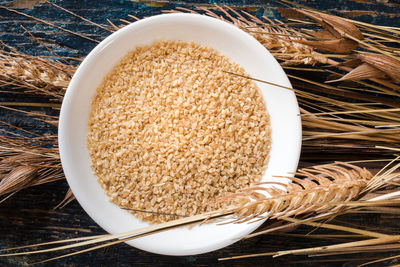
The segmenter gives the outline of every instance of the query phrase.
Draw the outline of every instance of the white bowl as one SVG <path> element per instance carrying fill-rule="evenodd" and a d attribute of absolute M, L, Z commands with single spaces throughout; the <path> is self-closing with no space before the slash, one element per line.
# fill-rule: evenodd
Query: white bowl
<path fill-rule="evenodd" d="M 96 180 L 92 172 L 88 150 L 86 146 L 87 126 L 92 97 L 105 76 L 122 57 L 137 46 L 149 44 L 157 40 L 174 40 L 193 41 L 199 44 L 212 47 L 243 67 L 247 73 L 253 77 L 285 86 L 291 87 L 289 80 L 276 60 L 258 41 L 245 32 L 230 24 L 210 17 L 190 14 L 166 14 L 143 19 L 119 30 L 108 37 L 92 50 L 78 68 L 70 83 L 65 95 L 61 110 L 59 125 L 59 147 L 61 160 L 66 178 L 76 198 L 92 219 L 108 232 L 114 234 L 148 226 L 126 211 L 111 203 Z M 257 83 L 264 97 L 270 117 L 272 142 L 268 167 L 262 179 L 264 181 L 277 181 L 272 175 L 285 175 L 296 170 L 301 148 L 301 124 L 296 97 L 292 91 L 262 83 Z M 251 224 L 222 225 L 208 224 L 189 229 L 185 227 L 174 229 L 129 241 L 128 244 L 143 250 L 155 253 L 169 255 L 191 255 L 213 251 L 234 243 L 239 238 L 255 230 L 263 221 Z"/>

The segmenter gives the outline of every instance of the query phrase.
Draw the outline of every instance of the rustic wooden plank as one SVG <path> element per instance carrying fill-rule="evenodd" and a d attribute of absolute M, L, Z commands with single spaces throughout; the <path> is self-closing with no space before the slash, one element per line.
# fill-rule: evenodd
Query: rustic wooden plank
<path fill-rule="evenodd" d="M 65 181 L 55 183 L 36 187 L 21 191 L 13 197 L 0 205 L 0 249 L 37 242 L 104 233 L 81 208 L 75 200 L 63 209 L 54 211 L 53 209 L 63 198 L 68 187 Z M 42 266 L 156 266 L 216 266 L 292 266 L 296 265 L 321 266 L 320 258 L 310 259 L 306 257 L 285 257 L 273 259 L 269 257 L 265 257 L 223 262 L 218 262 L 217 258 L 253 253 L 259 253 L 290 248 L 300 248 L 326 244 L 334 242 L 302 238 L 292 238 L 276 235 L 262 236 L 239 242 L 224 249 L 215 252 L 187 257 L 172 257 L 151 254 L 131 247 L 125 244 L 64 259 Z M 95 1 L 61 0 L 56 3 L 97 23 L 106 24 L 106 17 L 118 25 L 119 19 L 127 19 L 129 14 L 142 17 L 158 14 L 163 10 L 179 6 L 192 7 L 197 5 L 227 4 L 245 8 L 258 16 L 265 15 L 279 18 L 276 3 L 263 0 L 251 1 L 227 0 L 171 1 L 164 3 L 145 1 Z M 36 22 L 31 19 L 0 9 L 0 40 L 26 53 L 33 55 L 51 55 L 48 51 L 27 37 L 20 25 L 24 26 L 62 56 L 83 57 L 97 44 Z M 395 26 L 399 26 L 400 1 L 380 1 L 360 0 L 338 1 L 334 0 L 324 1 L 298 1 L 298 3 L 307 4 L 312 7 L 372 23 Z M 70 30 L 86 34 L 92 38 L 102 40 L 108 33 L 52 7 L 40 0 L 17 0 L 4 3 L 30 15 L 51 21 L 58 25 Z M 56 129 L 44 123 L 41 123 L 15 112 L 0 110 L 0 120 L 40 133 L 56 133 Z M 398 216 L 390 215 L 353 216 L 351 222 L 355 228 L 367 225 L 385 226 L 394 233 L 398 232 Z M 29 257 L 0 258 L 0 266 L 23 266 L 30 262 L 41 260 L 53 255 Z M 0 102 L 15 101 L 49 101 L 42 98 L 28 99 L 23 95 L 13 95 L 0 93 Z M 55 115 L 59 112 L 49 108 L 20 108 Z M 325 263 L 322 266 L 337 266 L 358 255 L 343 256 L 344 261 Z M 310 228 L 298 228 L 295 233 L 307 233 Z M 356 266 L 356 262 L 346 264 L 346 266 Z M 321 233 L 333 233 L 330 231 L 321 231 Z M 398 263 L 398 260 L 392 260 L 392 264 Z M 0 128 L 10 130 L 9 126 Z M 335 257 L 327 257 L 326 259 L 335 259 Z"/>

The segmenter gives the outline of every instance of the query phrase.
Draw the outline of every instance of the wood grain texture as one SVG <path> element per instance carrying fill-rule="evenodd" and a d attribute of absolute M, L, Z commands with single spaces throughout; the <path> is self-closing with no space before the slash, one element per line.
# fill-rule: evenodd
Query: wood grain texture
<path fill-rule="evenodd" d="M 218 262 L 217 258 L 247 254 L 308 247 L 338 242 L 343 240 L 325 240 L 282 236 L 277 234 L 257 237 L 237 243 L 215 252 L 187 257 L 174 257 L 157 255 L 138 250 L 125 244 L 59 260 L 41 266 L 258 266 L 355 266 L 358 262 L 348 262 L 350 258 L 356 258 L 360 255 L 351 255 L 343 256 L 343 262 L 330 261 L 338 257 L 311 258 L 290 256 L 279 258 L 263 257 L 223 262 Z M 76 201 L 59 210 L 52 210 L 63 198 L 68 188 L 65 180 L 55 183 L 32 188 L 20 192 L 5 202 L 0 204 L 0 249 L 32 243 L 104 233 L 102 229 L 85 213 Z M 226 4 L 243 8 L 258 16 L 279 17 L 277 10 L 278 5 L 274 2 L 262 0 L 251 1 L 227 0 L 170 1 L 166 2 L 136 1 L 95 1 L 61 0 L 56 3 L 94 22 L 105 25 L 108 18 L 115 24 L 119 24 L 119 19 L 128 19 L 128 13 L 140 18 L 157 14 L 164 10 L 171 9 L 177 6 L 192 7 L 198 5 Z M 29 38 L 20 25 L 24 25 L 30 32 L 59 54 L 65 56 L 83 58 L 97 43 L 58 30 L 25 17 L 0 9 L 0 40 L 22 52 L 33 55 L 48 56 L 52 54 Z M 368 22 L 382 25 L 399 26 L 400 1 L 349 0 L 345 1 L 330 0 L 326 1 L 298 1 L 297 2 L 336 14 L 340 14 Z M 84 34 L 96 40 L 103 40 L 109 33 L 40 1 L 23 0 L 1 2 L 4 5 L 15 8 L 24 13 L 49 21 L 66 29 Z M 19 113 L 0 109 L 0 120 L 40 134 L 48 133 L 53 135 L 57 132 L 56 128 L 26 117 Z M 398 234 L 398 222 L 400 218 L 393 215 L 369 215 L 367 216 L 354 216 L 350 220 L 354 227 L 360 227 L 364 225 L 384 225 Z M 0 266 L 25 266 L 29 263 L 45 259 L 55 254 L 27 257 L 0 258 Z M 37 98 L 0 93 L 0 102 L 51 102 L 48 98 Z M 21 110 L 42 112 L 51 115 L 57 115 L 59 110 L 48 108 L 31 108 L 25 107 Z M 303 227 L 296 230 L 296 234 L 308 233 L 310 228 Z M 318 233 L 332 234 L 332 231 L 319 231 Z M 13 130 L 4 125 L 0 129 Z M 390 264 L 396 264 L 398 260 L 392 260 Z M 379 255 L 396 255 L 393 253 Z"/>

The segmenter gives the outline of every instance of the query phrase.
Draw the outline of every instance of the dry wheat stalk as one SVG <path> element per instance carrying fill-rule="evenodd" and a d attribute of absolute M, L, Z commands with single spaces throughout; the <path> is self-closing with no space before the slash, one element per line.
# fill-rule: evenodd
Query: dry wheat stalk
<path fill-rule="evenodd" d="M 256 219 L 263 219 L 267 218 L 278 219 L 310 213 L 336 212 L 343 206 L 337 203 L 345 203 L 358 197 L 360 192 L 367 186 L 367 182 L 372 178 L 372 174 L 366 169 L 345 163 L 338 163 L 330 165 L 322 165 L 301 169 L 296 173 L 296 177 L 284 177 L 292 181 L 287 185 L 277 182 L 270 182 L 260 183 L 252 187 L 240 190 L 236 193 L 224 197 L 219 201 L 231 201 L 233 207 L 226 210 L 234 213 L 236 217 L 233 223 L 240 223 Z M 262 185 L 273 185 L 270 187 L 265 187 Z"/>
<path fill-rule="evenodd" d="M 69 34 L 82 38 L 95 43 L 100 43 L 100 41 L 96 40 L 85 35 L 77 32 L 72 31 L 62 27 L 58 26 L 55 24 L 49 21 L 43 20 L 41 19 L 30 15 L 8 7 L 0 5 L 0 9 L 6 10 L 13 13 L 32 19 L 38 22 L 49 26 L 62 31 Z"/>

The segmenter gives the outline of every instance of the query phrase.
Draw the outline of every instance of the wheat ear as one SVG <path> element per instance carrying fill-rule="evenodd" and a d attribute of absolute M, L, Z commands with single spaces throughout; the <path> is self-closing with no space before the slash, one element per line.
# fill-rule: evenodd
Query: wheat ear
<path fill-rule="evenodd" d="M 228 6 L 220 6 L 216 5 L 212 8 L 198 7 L 199 11 L 203 12 L 207 15 L 232 24 L 245 31 L 255 38 L 273 54 L 276 59 L 280 60 L 282 65 L 296 65 L 301 64 L 312 65 L 321 62 L 326 63 L 326 58 L 319 54 L 314 52 L 312 47 L 299 43 L 300 40 L 305 40 L 302 34 L 282 23 L 273 21 L 267 18 L 262 20 L 244 11 L 237 11 Z M 189 13 L 200 14 L 199 12 L 181 7 L 177 7 L 177 10 L 167 11 L 169 13 Z M 219 15 L 215 12 L 221 12 L 224 15 Z"/>
<path fill-rule="evenodd" d="M 300 215 L 308 213 L 320 213 L 328 211 L 334 212 L 343 207 L 343 203 L 356 199 L 362 190 L 367 186 L 367 182 L 372 178 L 372 174 L 368 170 L 353 165 L 339 162 L 334 164 L 314 166 L 315 167 L 301 169 L 295 173 L 295 177 L 284 177 L 291 181 L 288 185 L 276 182 L 267 182 L 256 184 L 255 186 L 241 190 L 237 193 L 226 196 L 218 201 L 229 201 L 233 205 L 227 210 L 236 214 L 236 218 L 229 223 L 242 223 L 248 221 L 269 218 L 281 218 Z"/>
<path fill-rule="evenodd" d="M 24 88 L 33 93 L 48 96 L 62 101 L 66 88 L 76 68 L 75 66 L 28 55 L 16 52 L 10 52 L 0 49 L 0 84 L 7 85 L 11 85 L 17 88 Z"/>
<path fill-rule="evenodd" d="M 8 197 L 21 190 L 28 187 L 55 181 L 60 179 L 64 179 L 63 173 L 58 153 L 57 142 L 56 136 L 48 136 L 28 138 L 29 137 L 10 137 L 0 136 L 0 196 L 9 195 L 0 201 L 0 203 Z M 50 147 L 43 147 L 38 144 L 47 144 Z"/>

